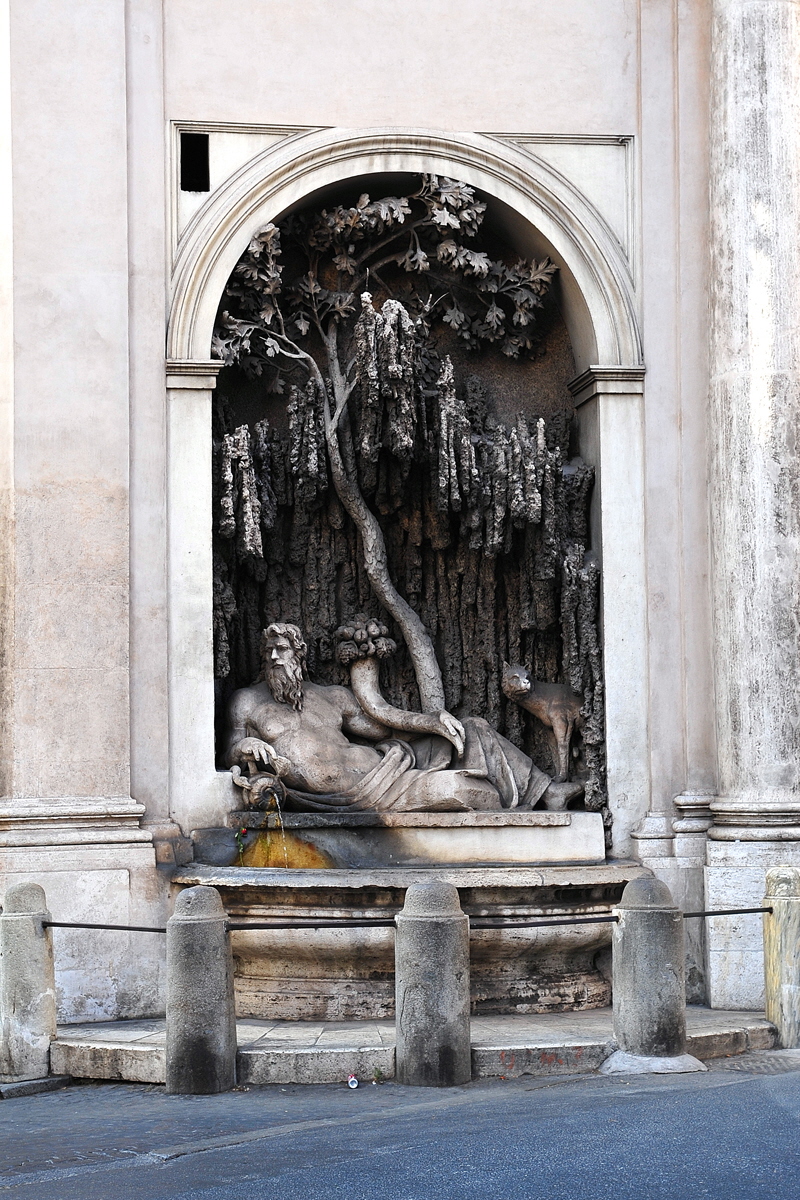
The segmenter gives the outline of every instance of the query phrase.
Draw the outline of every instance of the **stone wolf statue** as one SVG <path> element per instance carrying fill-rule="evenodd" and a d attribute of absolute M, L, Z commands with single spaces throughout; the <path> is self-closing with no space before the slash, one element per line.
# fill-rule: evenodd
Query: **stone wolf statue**
<path fill-rule="evenodd" d="M 507 697 L 532 714 L 554 733 L 556 744 L 556 760 L 557 770 L 553 782 L 564 782 L 568 780 L 570 747 L 573 731 L 581 729 L 585 721 L 582 713 L 583 697 L 566 684 L 548 683 L 532 679 L 527 669 L 520 665 L 511 666 L 503 662 L 502 689 Z"/>

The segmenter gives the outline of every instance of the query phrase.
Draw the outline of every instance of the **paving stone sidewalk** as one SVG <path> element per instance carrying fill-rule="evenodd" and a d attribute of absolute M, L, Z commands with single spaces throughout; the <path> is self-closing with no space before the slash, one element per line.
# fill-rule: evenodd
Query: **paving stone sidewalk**
<path fill-rule="evenodd" d="M 394 1021 L 306 1022 L 242 1019 L 237 1022 L 239 1080 L 247 1084 L 342 1082 L 351 1073 L 365 1079 L 394 1077 Z M 613 1049 L 612 1010 L 608 1008 L 558 1014 L 477 1016 L 471 1022 L 473 1078 L 581 1073 L 598 1068 Z M 159 1083 L 165 1080 L 165 1025 L 163 1019 L 119 1021 L 61 1027 L 51 1055 L 52 1071 L 77 1077 Z M 687 1008 L 688 1051 L 701 1059 L 772 1047 L 775 1030 L 759 1013 Z"/>

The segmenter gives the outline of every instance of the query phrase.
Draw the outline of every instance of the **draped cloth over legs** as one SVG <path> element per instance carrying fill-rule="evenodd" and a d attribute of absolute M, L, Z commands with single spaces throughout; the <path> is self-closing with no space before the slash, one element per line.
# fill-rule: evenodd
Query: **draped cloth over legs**
<path fill-rule="evenodd" d="M 376 746 L 382 760 L 350 792 L 317 794 L 287 788 L 287 798 L 293 807 L 301 811 L 382 811 L 386 812 L 495 810 L 533 807 L 550 784 L 550 778 L 538 769 L 524 753 L 495 731 L 482 718 L 466 718 L 462 721 L 466 736 L 464 752 L 458 759 L 451 744 L 442 737 L 430 736 L 409 742 L 393 738 Z"/>

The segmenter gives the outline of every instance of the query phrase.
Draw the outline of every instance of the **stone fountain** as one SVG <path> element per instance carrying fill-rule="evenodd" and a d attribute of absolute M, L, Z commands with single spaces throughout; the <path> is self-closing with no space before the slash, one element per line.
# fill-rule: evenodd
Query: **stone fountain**
<path fill-rule="evenodd" d="M 235 918 L 388 919 L 400 910 L 408 884 L 435 875 L 457 885 L 465 912 L 496 922 L 472 931 L 472 998 L 477 1012 L 544 1012 L 609 1004 L 609 924 L 516 928 L 499 920 L 607 914 L 640 866 L 605 860 L 610 820 L 605 774 L 604 688 L 599 618 L 599 561 L 589 542 L 593 469 L 574 452 L 569 380 L 575 372 L 565 326 L 549 293 L 557 267 L 549 259 L 525 261 L 481 238 L 486 204 L 467 184 L 424 174 L 401 196 L 351 198 L 258 230 L 229 280 L 215 336 L 215 352 L 225 364 L 215 396 L 214 626 L 218 706 L 217 765 L 231 772 L 231 810 L 226 828 L 193 830 L 194 862 L 174 875 L 179 887 L 212 882 Z M 390 1015 L 393 1002 L 392 929 L 351 926 L 234 932 L 239 1012 L 244 1016 L 339 1019 Z"/>
<path fill-rule="evenodd" d="M 406 887 L 434 875 L 458 886 L 464 910 L 473 917 L 495 918 L 603 916 L 619 899 L 626 882 L 644 872 L 632 863 L 606 863 L 602 814 L 567 809 L 583 792 L 582 784 L 552 781 L 526 756 L 480 720 L 404 712 L 383 701 L 376 684 L 377 650 L 354 640 L 346 626 L 339 631 L 339 657 L 351 666 L 351 689 L 304 681 L 306 644 L 297 626 L 276 622 L 263 632 L 263 680 L 236 694 L 231 705 L 228 753 L 233 780 L 249 807 L 231 812 L 227 828 L 194 831 L 195 863 L 175 876 L 184 887 L 204 882 L 219 888 L 229 914 L 237 919 L 362 919 L 391 918 L 401 909 Z M 391 1016 L 394 1002 L 392 930 L 352 927 L 234 932 L 238 1012 L 243 1016 L 341 1020 Z M 471 938 L 473 1004 L 482 1013 L 543 1012 L 604 1006 L 610 1002 L 609 956 L 610 926 L 601 923 L 553 928 L 474 928 Z M 359 616 L 378 644 L 388 641 L 385 627 Z M 412 741 L 393 736 L 414 726 Z"/>

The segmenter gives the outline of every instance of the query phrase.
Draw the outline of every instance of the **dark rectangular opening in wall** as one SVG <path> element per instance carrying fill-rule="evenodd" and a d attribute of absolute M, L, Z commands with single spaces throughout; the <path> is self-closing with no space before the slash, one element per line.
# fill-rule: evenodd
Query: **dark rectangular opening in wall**
<path fill-rule="evenodd" d="M 210 188 L 209 165 L 209 134 L 181 132 L 180 137 L 180 186 L 182 191 L 201 192 L 208 192 Z"/>

